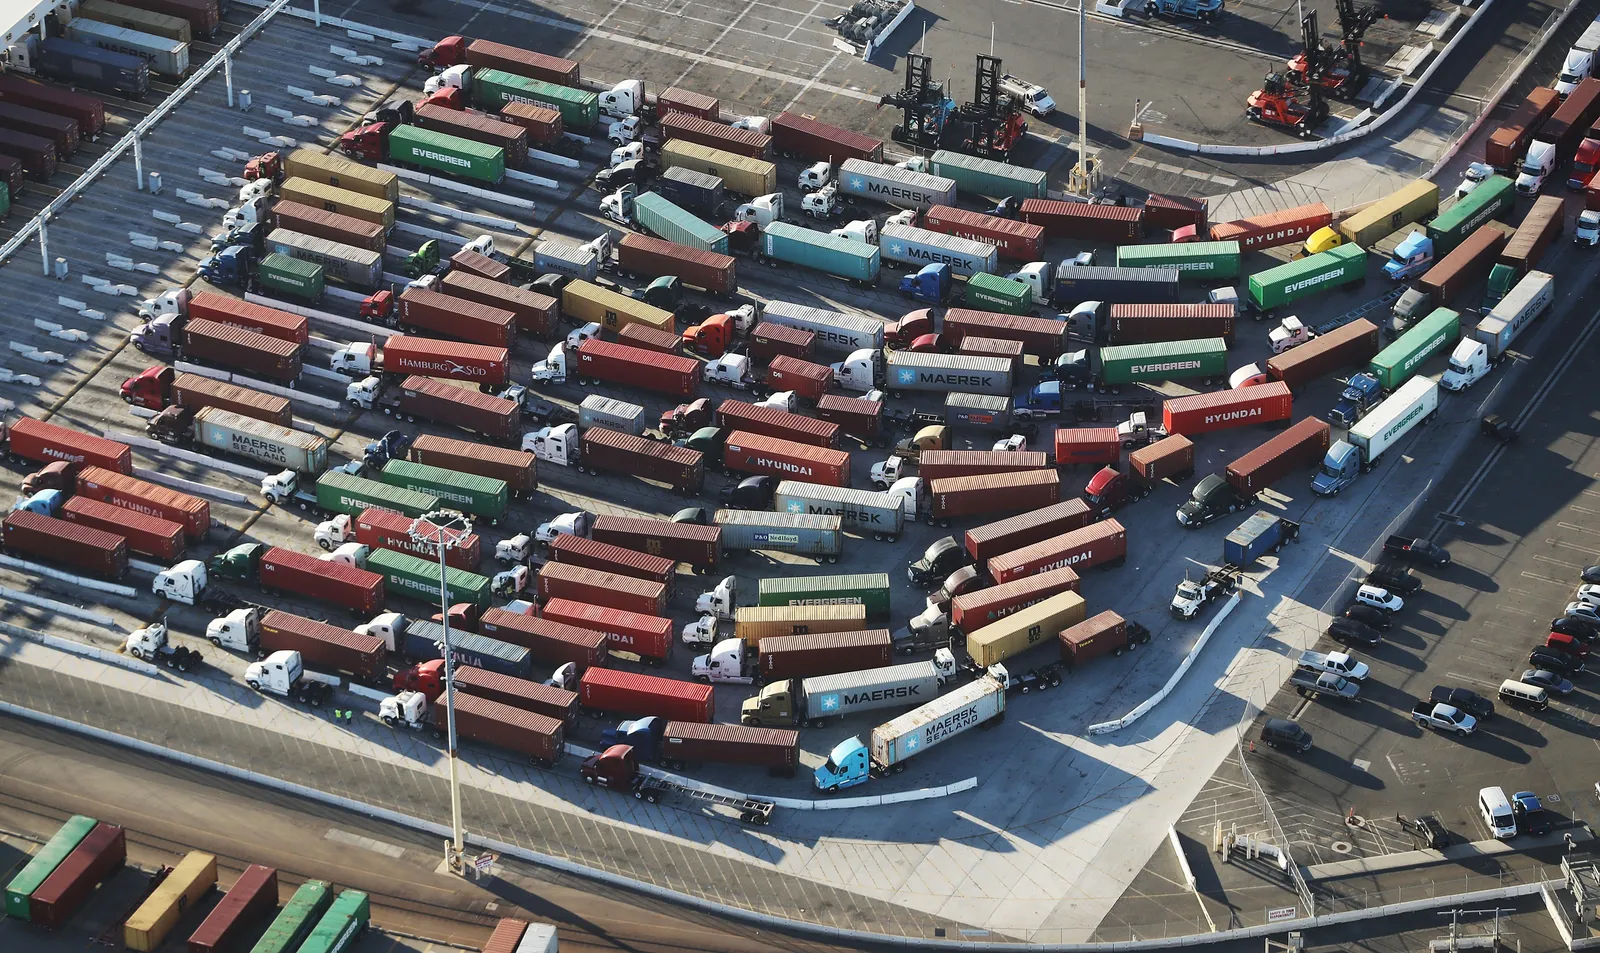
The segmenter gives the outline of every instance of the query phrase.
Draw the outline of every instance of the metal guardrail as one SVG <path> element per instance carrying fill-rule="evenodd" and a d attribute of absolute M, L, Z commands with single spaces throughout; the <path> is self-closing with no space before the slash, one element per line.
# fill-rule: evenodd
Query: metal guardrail
<path fill-rule="evenodd" d="M 41 210 L 9 240 L 0 246 L 0 265 L 4 265 L 30 239 L 44 230 L 48 221 L 63 210 L 67 204 L 102 175 L 140 139 L 151 131 L 220 67 L 230 63 L 232 56 L 288 4 L 291 0 L 275 0 L 129 132 L 98 159 L 73 182 Z M 44 274 L 50 274 L 49 261 L 43 263 Z"/>

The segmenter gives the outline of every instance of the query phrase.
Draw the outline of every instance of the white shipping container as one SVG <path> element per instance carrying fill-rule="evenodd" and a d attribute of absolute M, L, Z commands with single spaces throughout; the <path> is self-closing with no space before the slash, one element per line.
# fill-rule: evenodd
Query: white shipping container
<path fill-rule="evenodd" d="M 801 686 L 807 715 L 813 718 L 843 716 L 857 712 L 892 707 L 924 704 L 937 696 L 939 685 L 937 672 L 931 660 L 803 679 Z"/>
<path fill-rule="evenodd" d="M 918 269 L 930 264 L 949 264 L 956 274 L 967 277 L 977 273 L 995 273 L 997 265 L 997 250 L 995 246 L 965 238 L 935 232 L 920 228 L 898 224 L 885 226 L 878 242 L 883 260 L 903 263 Z"/>
<path fill-rule="evenodd" d="M 1538 271 L 1529 271 L 1477 325 L 1469 336 L 1487 347 L 1490 362 L 1499 360 L 1524 328 L 1544 312 L 1554 300 L 1554 280 L 1552 275 Z"/>
<path fill-rule="evenodd" d="M 719 509 L 714 513 L 713 522 L 722 529 L 722 545 L 725 551 L 752 550 L 788 552 L 803 555 L 837 557 L 842 548 L 842 525 L 839 517 L 740 510 Z"/>
<path fill-rule="evenodd" d="M 1431 378 L 1416 376 L 1408 380 L 1351 428 L 1347 438 L 1349 443 L 1361 449 L 1369 461 L 1378 458 L 1419 423 L 1437 410 L 1439 398 L 1439 385 Z"/>
<path fill-rule="evenodd" d="M 816 336 L 816 349 L 847 354 L 858 349 L 879 349 L 884 344 L 884 325 L 881 320 L 779 301 L 769 301 L 764 308 L 763 319 L 779 325 L 813 332 Z"/>
<path fill-rule="evenodd" d="M 535 266 L 541 273 L 565 275 L 593 281 L 598 273 L 600 262 L 593 248 L 571 242 L 551 240 L 544 240 L 537 243 L 534 258 Z"/>
<path fill-rule="evenodd" d="M 270 232 L 266 241 L 266 250 L 322 266 L 326 280 L 365 289 L 375 288 L 382 282 L 382 253 L 278 227 Z"/>
<path fill-rule="evenodd" d="M 147 62 L 152 72 L 165 76 L 182 77 L 189 69 L 189 46 L 171 38 L 136 31 L 83 17 L 77 17 L 68 22 L 65 32 L 67 39 L 115 52 L 135 56 Z"/>
<path fill-rule="evenodd" d="M 579 423 L 582 428 L 600 426 L 637 436 L 641 436 L 646 428 L 645 410 L 642 406 L 599 395 L 590 395 L 583 400 L 580 406 Z"/>
<path fill-rule="evenodd" d="M 913 209 L 934 205 L 955 206 L 957 190 L 955 181 L 945 177 L 903 169 L 897 166 L 858 159 L 848 159 L 840 166 L 838 180 L 841 192 L 847 196 L 882 202 L 898 208 Z"/>
<path fill-rule="evenodd" d="M 904 527 L 904 509 L 900 496 L 888 493 L 794 481 L 784 481 L 779 484 L 774 500 L 774 510 L 787 513 L 835 516 L 841 518 L 844 529 L 881 539 L 897 539 Z"/>
<path fill-rule="evenodd" d="M 873 765 L 881 770 L 888 769 L 972 728 L 1003 716 L 1005 708 L 1005 692 L 1000 683 L 991 677 L 984 676 L 872 730 L 870 742 L 870 754 Z"/>
<path fill-rule="evenodd" d="M 326 438 L 248 417 L 216 407 L 208 407 L 199 412 L 194 421 L 196 442 L 212 448 L 304 474 L 319 474 L 326 468 L 329 443 Z"/>
<path fill-rule="evenodd" d="M 1009 359 L 985 356 L 892 350 L 887 353 L 887 387 L 894 393 L 917 390 L 1010 396 L 1013 389 L 1013 366 Z"/>

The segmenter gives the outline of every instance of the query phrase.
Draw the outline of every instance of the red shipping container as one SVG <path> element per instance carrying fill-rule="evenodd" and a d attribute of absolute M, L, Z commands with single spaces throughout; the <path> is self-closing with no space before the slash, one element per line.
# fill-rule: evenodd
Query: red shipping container
<path fill-rule="evenodd" d="M 1143 208 L 1039 199 L 1025 199 L 1019 209 L 1023 221 L 1041 226 L 1047 237 L 1118 243 L 1138 243 L 1143 237 Z"/>
<path fill-rule="evenodd" d="M 770 136 L 743 129 L 736 129 L 729 125 L 681 112 L 670 112 L 660 117 L 659 124 L 664 141 L 679 139 L 738 155 L 760 160 L 770 160 L 772 149 Z"/>
<path fill-rule="evenodd" d="M 536 580 L 538 598 L 543 602 L 558 598 L 614 608 L 649 616 L 665 616 L 667 612 L 668 594 L 666 586 L 660 583 L 568 563 L 548 562 L 540 570 Z"/>
<path fill-rule="evenodd" d="M 1528 146 L 1548 118 L 1555 112 L 1561 101 L 1560 95 L 1553 89 L 1546 87 L 1535 87 L 1500 127 L 1491 134 L 1485 145 L 1485 162 L 1499 171 L 1511 170 L 1521 162 Z"/>
<path fill-rule="evenodd" d="M 495 387 L 503 386 L 509 382 L 510 366 L 508 348 L 393 334 L 385 341 L 382 351 L 383 373 L 397 375 L 419 375 L 425 377 L 464 380 Z"/>
<path fill-rule="evenodd" d="M 1228 483 L 1243 496 L 1251 498 L 1275 481 L 1298 467 L 1318 464 L 1330 446 L 1330 425 L 1316 417 L 1307 417 L 1228 465 L 1224 474 Z"/>
<path fill-rule="evenodd" d="M 555 561 L 592 568 L 660 583 L 666 587 L 670 596 L 675 587 L 676 567 L 675 561 L 572 534 L 559 534 L 549 547 L 550 558 Z"/>
<path fill-rule="evenodd" d="M 45 929 L 58 929 L 65 925 L 101 882 L 123 868 L 126 862 L 126 844 L 124 828 L 102 822 L 96 825 L 61 863 L 34 891 L 27 899 L 29 921 L 36 926 Z"/>
<path fill-rule="evenodd" d="M 1158 229 L 1174 230 L 1191 226 L 1199 230 L 1206 229 L 1208 214 L 1208 203 L 1206 199 L 1160 194 L 1150 194 L 1147 198 L 1144 207 L 1145 228 L 1153 230 Z"/>
<path fill-rule="evenodd" d="M 553 667 L 571 663 L 581 670 L 606 663 L 610 640 L 607 634 L 599 631 L 508 611 L 502 608 L 490 608 L 479 618 L 478 633 L 511 644 L 527 648 L 534 662 Z"/>
<path fill-rule="evenodd" d="M 503 107 L 499 115 L 501 119 L 520 125 L 528 130 L 530 147 L 538 145 L 548 145 L 562 139 L 564 134 L 564 128 L 561 115 L 558 110 L 531 103 L 519 102 L 510 102 Z"/>
<path fill-rule="evenodd" d="M 983 563 L 997 555 L 1019 549 L 1040 541 L 1085 527 L 1093 522 L 1092 512 L 1083 500 L 1076 498 L 1002 520 L 982 525 L 966 531 L 964 541 L 967 552 L 977 563 Z"/>
<path fill-rule="evenodd" d="M 814 403 L 826 394 L 832 380 L 832 370 L 827 366 L 805 361 L 784 355 L 778 355 L 771 360 L 767 369 L 766 384 L 774 391 L 792 390 L 801 397 Z"/>
<path fill-rule="evenodd" d="M 1168 433 L 1189 436 L 1247 425 L 1289 420 L 1292 415 L 1292 395 L 1288 386 L 1279 380 L 1264 384 L 1235 390 L 1227 390 L 1169 399 L 1164 402 L 1163 417 L 1164 426 Z"/>
<path fill-rule="evenodd" d="M 387 235 L 382 224 L 288 200 L 280 200 L 271 209 L 272 229 L 282 228 L 379 253 L 385 250 Z"/>
<path fill-rule="evenodd" d="M 1026 346 L 1022 341 L 965 335 L 957 346 L 957 354 L 987 357 L 999 357 L 1011 363 L 1013 374 L 1020 374 L 1023 368 Z"/>
<path fill-rule="evenodd" d="M 830 394 L 822 397 L 817 403 L 816 408 L 819 419 L 839 424 L 842 431 L 866 441 L 876 440 L 883 433 L 882 422 L 882 402 L 858 398 L 851 398 Z"/>
<path fill-rule="evenodd" d="M 565 753 L 564 738 L 565 722 L 474 695 L 461 692 L 455 695 L 455 725 L 460 737 L 515 751 L 528 756 L 535 766 L 547 767 L 558 761 Z M 447 730 L 448 706 L 438 705 L 431 708 L 435 734 L 441 737 Z"/>
<path fill-rule="evenodd" d="M 1115 427 L 1094 428 L 1063 428 L 1055 430 L 1054 449 L 1054 462 L 1056 466 L 1087 464 L 1115 465 L 1120 461 L 1122 446 L 1121 438 Z"/>
<path fill-rule="evenodd" d="M 521 678 L 466 665 L 461 665 L 454 668 L 452 677 L 459 691 L 571 724 L 577 718 L 578 696 L 573 692 Z M 443 659 L 436 659 L 421 664 L 431 667 L 435 676 L 429 694 L 443 691 Z"/>
<path fill-rule="evenodd" d="M 183 326 L 180 357 L 195 362 L 212 364 L 290 383 L 299 377 L 302 367 L 302 347 L 292 342 L 262 334 L 236 325 L 191 317 Z"/>
<path fill-rule="evenodd" d="M 1065 566 L 1079 570 L 1097 565 L 1112 566 L 1121 565 L 1126 558 L 1127 544 L 1125 528 L 1116 519 L 1108 519 L 1068 533 L 1050 538 L 1020 549 L 990 558 L 987 563 L 989 575 L 998 584 L 1008 583 L 1021 578 L 1042 573 Z"/>
<path fill-rule="evenodd" d="M 787 678 L 804 678 L 883 667 L 893 663 L 893 645 L 890 632 L 886 629 L 814 633 L 760 638 L 758 645 L 760 671 L 764 679 L 771 681 Z"/>
<path fill-rule="evenodd" d="M 1301 243 L 1313 233 L 1332 224 L 1333 214 L 1324 203 L 1317 203 L 1263 214 L 1231 222 L 1212 225 L 1208 236 L 1211 241 L 1238 241 L 1242 251 L 1263 250 L 1269 248 Z M 1197 234 L 1193 240 L 1201 240 Z"/>
<path fill-rule="evenodd" d="M 557 328 L 560 316 L 559 299 L 470 272 L 453 270 L 440 281 L 440 286 L 448 295 L 509 311 L 514 315 L 517 329 L 542 338 L 547 337 Z"/>
<path fill-rule="evenodd" d="M 3 524 L 3 548 L 12 552 L 62 563 L 108 578 L 119 578 L 126 572 L 128 565 L 128 545 L 125 537 L 90 527 L 27 511 L 16 511 L 5 517 Z"/>
<path fill-rule="evenodd" d="M 372 547 L 386 549 L 433 561 L 437 561 L 437 553 L 430 547 L 416 542 L 409 534 L 415 520 L 396 512 L 370 506 L 353 519 L 354 538 L 356 542 Z M 481 560 L 482 538 L 473 532 L 460 540 L 459 544 L 446 549 L 445 561 L 447 566 L 475 573 Z M 425 534 L 430 524 L 425 522 L 422 527 Z"/>
<path fill-rule="evenodd" d="M 537 488 L 536 459 L 532 453 L 431 435 L 423 434 L 417 436 L 408 451 L 408 459 L 416 462 L 488 477 L 506 482 L 514 499 Z"/>
<path fill-rule="evenodd" d="M 770 407 L 759 406 L 735 399 L 727 399 L 717 407 L 717 425 L 729 428 L 820 447 L 837 448 L 839 444 L 839 425 L 815 418 L 807 417 Z"/>
<path fill-rule="evenodd" d="M 508 265 L 470 249 L 463 249 L 450 257 L 450 273 L 462 273 L 498 283 L 508 282 L 512 275 L 512 270 Z"/>
<path fill-rule="evenodd" d="M 951 602 L 950 616 L 952 625 L 962 632 L 974 631 L 999 619 L 1059 593 L 1068 591 L 1079 592 L 1080 577 L 1071 567 L 1062 567 L 956 596 Z"/>
<path fill-rule="evenodd" d="M 243 872 L 188 940 L 188 953 L 221 953 L 239 948 L 242 936 L 269 913 L 276 909 L 278 901 L 277 869 L 252 863 Z"/>
<path fill-rule="evenodd" d="M 95 139 L 104 129 L 104 105 L 101 99 L 78 92 L 27 80 L 14 73 L 0 74 L 0 102 L 12 103 L 72 118 L 78 123 L 80 139 Z"/>
<path fill-rule="evenodd" d="M 720 103 L 718 99 L 674 86 L 666 89 L 657 96 L 657 115 L 662 118 L 672 113 L 683 113 L 713 122 L 720 121 Z"/>
<path fill-rule="evenodd" d="M 1337 329 L 1267 360 L 1266 369 L 1269 377 L 1282 382 L 1291 389 L 1296 389 L 1343 368 L 1363 365 L 1378 353 L 1380 343 L 1378 327 L 1366 319 L 1358 319 Z"/>
<path fill-rule="evenodd" d="M 623 236 L 616 246 L 617 269 L 626 277 L 641 275 L 653 277 L 676 276 L 684 283 L 718 295 L 731 295 L 737 288 L 737 262 L 733 257 L 706 249 L 700 249 L 645 235 L 629 233 Z"/>
<path fill-rule="evenodd" d="M 830 161 L 837 164 L 851 157 L 874 162 L 883 162 L 883 142 L 868 136 L 825 123 L 815 119 L 786 111 L 773 118 L 770 124 L 774 147 L 783 157 Z"/>
<path fill-rule="evenodd" d="M 661 519 L 613 516 L 599 516 L 590 534 L 595 540 L 688 564 L 703 573 L 714 571 L 720 565 L 722 527 L 670 522 Z"/>
<path fill-rule="evenodd" d="M 185 546 L 184 528 L 181 524 L 103 502 L 87 497 L 72 497 L 62 506 L 61 517 L 67 521 L 91 527 L 126 538 L 130 553 L 149 556 L 170 565 L 182 558 Z"/>
<path fill-rule="evenodd" d="M 1111 304 L 1105 327 L 1105 341 L 1111 344 L 1126 344 L 1192 340 L 1207 337 L 1222 337 L 1231 345 L 1235 336 L 1236 308 L 1233 304 L 1154 304 Z"/>
<path fill-rule="evenodd" d="M 73 429 L 27 417 L 19 417 L 14 423 L 0 430 L 9 442 L 10 455 L 14 461 L 19 458 L 47 464 L 58 461 L 101 468 L 125 475 L 132 474 L 131 448 L 126 444 L 98 437 Z"/>
<path fill-rule="evenodd" d="M 262 619 L 260 625 L 260 648 L 263 655 L 280 650 L 299 651 L 306 667 L 316 670 L 333 670 L 353 673 L 376 685 L 385 683 L 387 649 L 384 640 L 375 636 L 366 636 L 347 629 L 279 610 L 270 610 Z"/>
<path fill-rule="evenodd" d="M 756 325 L 749 338 L 747 352 L 751 359 L 764 364 L 782 354 L 801 361 L 811 362 L 815 355 L 815 332 L 763 321 Z"/>
<path fill-rule="evenodd" d="M 668 355 L 604 341 L 598 338 L 590 338 L 580 345 L 574 374 L 582 380 L 626 385 L 685 399 L 693 398 L 696 394 L 702 366 L 700 362 L 687 357 Z"/>
<path fill-rule="evenodd" d="M 542 606 L 541 615 L 545 619 L 604 632 L 610 639 L 610 651 L 632 653 L 651 663 L 663 661 L 670 656 L 673 644 L 673 624 L 671 619 L 647 614 L 626 611 L 605 606 L 590 605 L 563 598 L 554 598 Z"/>
<path fill-rule="evenodd" d="M 714 713 L 714 691 L 711 685 L 601 668 L 591 668 L 585 672 L 579 683 L 581 705 L 593 712 L 643 717 L 652 715 L 673 721 L 712 723 Z"/>
<path fill-rule="evenodd" d="M 190 540 L 204 539 L 210 528 L 209 501 L 100 467 L 86 467 L 77 474 L 75 486 L 77 494 L 181 524 Z"/>
<path fill-rule="evenodd" d="M 642 323 L 633 323 L 625 326 L 618 333 L 618 342 L 628 346 L 664 354 L 677 354 L 682 344 L 681 335 L 652 327 Z"/>
<path fill-rule="evenodd" d="M 395 321 L 408 332 L 420 329 L 482 345 L 510 348 L 514 342 L 517 321 L 515 314 L 503 308 L 420 288 L 408 288 L 396 300 Z"/>
<path fill-rule="evenodd" d="M 931 231 L 966 238 L 995 246 L 1000 257 L 1023 262 L 1040 260 L 1045 231 L 1041 225 L 936 204 L 927 209 L 922 216 L 922 226 Z"/>
<path fill-rule="evenodd" d="M 467 64 L 475 68 L 490 68 L 559 85 L 579 87 L 582 70 L 578 62 L 483 39 L 474 39 L 467 43 L 465 57 Z M 442 44 L 454 38 L 447 38 Z"/>
<path fill-rule="evenodd" d="M 935 480 L 929 483 L 932 516 L 947 527 L 952 517 L 1019 511 L 1048 506 L 1060 501 L 1060 478 L 1052 469 L 1014 472 Z"/>
<path fill-rule="evenodd" d="M 723 466 L 730 471 L 755 475 L 769 474 L 788 479 L 845 487 L 850 486 L 850 455 L 847 451 L 807 445 L 743 431 L 734 431 L 727 436 L 724 446 Z"/>
<path fill-rule="evenodd" d="M 269 592 L 280 591 L 328 602 L 344 607 L 358 615 L 369 618 L 383 609 L 385 592 L 383 575 L 278 547 L 271 547 L 259 559 L 258 576 L 261 587 Z"/>
<path fill-rule="evenodd" d="M 509 918 L 501 918 L 497 923 L 490 937 L 485 943 L 482 953 L 516 953 L 516 949 L 528 926 L 526 921 Z"/>
<path fill-rule="evenodd" d="M 517 402 L 442 381 L 415 375 L 405 377 L 398 390 L 400 412 L 474 431 L 484 436 L 507 442 L 517 440 L 522 409 Z"/>
<path fill-rule="evenodd" d="M 1044 469 L 1050 465 L 1047 456 L 1044 452 L 1025 451 L 932 450 L 923 451 L 918 461 L 918 474 L 924 481 Z"/>
<path fill-rule="evenodd" d="M 704 481 L 704 457 L 700 451 L 601 427 L 590 427 L 582 432 L 580 456 L 582 468 L 592 472 L 617 472 L 645 479 L 666 483 L 681 494 L 699 493 Z"/>
<path fill-rule="evenodd" d="M 1026 353 L 1048 358 L 1056 356 L 1067 349 L 1068 325 L 1065 321 L 957 308 L 950 308 L 945 313 L 942 333 L 957 346 L 968 335 L 1022 342 Z"/>
<path fill-rule="evenodd" d="M 212 292 L 201 292 L 191 297 L 186 307 L 187 317 L 209 320 L 242 328 L 269 337 L 303 346 L 309 342 L 309 320 L 303 316 L 256 304 L 226 295 Z"/>

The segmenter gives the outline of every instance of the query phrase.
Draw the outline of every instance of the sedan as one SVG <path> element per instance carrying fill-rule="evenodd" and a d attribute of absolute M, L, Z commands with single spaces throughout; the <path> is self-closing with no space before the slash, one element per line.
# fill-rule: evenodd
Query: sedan
<path fill-rule="evenodd" d="M 1581 582 L 1588 584 L 1600 584 L 1600 565 L 1595 565 L 1584 568 L 1581 573 Z"/>
<path fill-rule="evenodd" d="M 1579 601 L 1569 602 L 1564 611 L 1564 616 L 1574 618 L 1600 626 L 1600 608 Z"/>
<path fill-rule="evenodd" d="M 1572 617 L 1565 617 L 1551 620 L 1550 631 L 1587 639 L 1593 641 L 1600 638 L 1600 624 L 1593 623 L 1583 619 Z"/>
<path fill-rule="evenodd" d="M 1514 794 L 1511 799 L 1517 825 L 1518 833 L 1537 836 L 1550 833 L 1553 828 L 1553 823 L 1549 812 L 1544 809 L 1540 800 L 1533 792 L 1524 791 Z"/>
<path fill-rule="evenodd" d="M 1583 672 L 1583 665 L 1580 660 L 1561 650 L 1545 646 L 1538 646 L 1530 651 L 1527 664 L 1561 673 L 1566 676 Z"/>
<path fill-rule="evenodd" d="M 1574 596 L 1574 600 L 1592 606 L 1600 606 L 1600 584 L 1584 584 L 1578 588 Z"/>
<path fill-rule="evenodd" d="M 1554 672 L 1546 669 L 1528 669 L 1522 674 L 1519 680 L 1526 684 L 1544 688 L 1548 691 L 1557 695 L 1569 695 L 1574 689 L 1573 683 L 1569 680 Z"/>
<path fill-rule="evenodd" d="M 1336 641 L 1346 645 L 1368 648 L 1376 648 L 1382 645 L 1382 637 L 1378 631 L 1354 619 L 1336 618 L 1331 621 L 1327 634 Z"/>
<path fill-rule="evenodd" d="M 1364 624 L 1380 631 L 1388 631 L 1393 625 L 1390 614 L 1380 609 L 1368 605 L 1357 603 L 1350 606 L 1344 611 L 1344 617 Z"/>

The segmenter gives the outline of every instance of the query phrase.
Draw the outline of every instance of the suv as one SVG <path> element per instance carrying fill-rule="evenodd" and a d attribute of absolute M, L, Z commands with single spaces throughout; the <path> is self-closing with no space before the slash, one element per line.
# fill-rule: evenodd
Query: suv
<path fill-rule="evenodd" d="M 1404 600 L 1385 589 L 1369 585 L 1361 585 L 1355 595 L 1356 602 L 1390 614 L 1399 611 L 1404 608 Z"/>
<path fill-rule="evenodd" d="M 1393 625 L 1390 614 L 1378 608 L 1361 603 L 1356 603 L 1351 605 L 1344 611 L 1344 617 L 1364 624 L 1380 631 L 1388 631 Z"/>
<path fill-rule="evenodd" d="M 1376 648 L 1381 646 L 1382 638 L 1378 631 L 1354 619 L 1334 618 L 1326 633 L 1336 641 L 1346 645 L 1368 648 Z"/>
<path fill-rule="evenodd" d="M 1568 676 L 1584 672 L 1583 663 L 1575 657 L 1561 650 L 1541 645 L 1531 650 L 1528 656 L 1528 664 Z"/>
<path fill-rule="evenodd" d="M 1591 640 L 1600 639 L 1600 626 L 1586 619 L 1571 617 L 1563 617 L 1552 620 L 1550 624 L 1550 631 Z"/>
<path fill-rule="evenodd" d="M 1211 474 L 1202 479 L 1192 491 L 1191 498 L 1180 507 L 1176 514 L 1178 522 L 1186 528 L 1193 529 L 1204 525 L 1224 515 L 1237 512 L 1248 503 L 1222 476 Z"/>
<path fill-rule="evenodd" d="M 1553 823 L 1549 812 L 1543 808 L 1541 801 L 1533 792 L 1524 791 L 1513 794 L 1511 800 L 1518 833 L 1538 836 L 1549 833 L 1553 828 Z"/>
<path fill-rule="evenodd" d="M 1260 740 L 1272 748 L 1284 748 L 1299 754 L 1309 751 L 1313 743 L 1312 735 L 1296 722 L 1291 720 L 1278 718 L 1269 718 L 1262 728 L 1260 734 Z"/>
<path fill-rule="evenodd" d="M 1423 589 L 1423 580 L 1403 567 L 1390 563 L 1380 563 L 1367 575 L 1366 584 L 1386 589 L 1402 596 L 1409 596 Z"/>
<path fill-rule="evenodd" d="M 1472 715 L 1481 721 L 1491 718 L 1494 713 L 1494 705 L 1490 700 L 1468 689 L 1446 686 L 1434 686 L 1429 697 L 1432 702 L 1451 706 Z"/>
<path fill-rule="evenodd" d="M 1431 849 L 1439 850 L 1449 845 L 1450 836 L 1436 816 L 1432 814 L 1426 814 L 1413 819 L 1406 818 L 1402 815 L 1397 815 L 1397 819 L 1402 829 L 1409 833 L 1420 846 Z"/>

